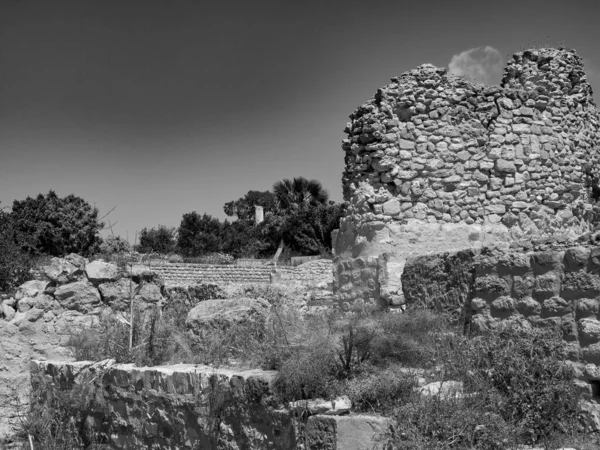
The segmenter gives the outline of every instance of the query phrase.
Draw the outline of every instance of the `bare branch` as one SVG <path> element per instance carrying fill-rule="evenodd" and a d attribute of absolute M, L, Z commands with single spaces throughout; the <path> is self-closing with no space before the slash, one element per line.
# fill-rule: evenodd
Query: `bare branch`
<path fill-rule="evenodd" d="M 108 211 L 105 215 L 98 219 L 98 222 L 102 221 L 105 218 L 113 211 L 115 210 L 117 206 L 115 205 L 112 209 Z"/>

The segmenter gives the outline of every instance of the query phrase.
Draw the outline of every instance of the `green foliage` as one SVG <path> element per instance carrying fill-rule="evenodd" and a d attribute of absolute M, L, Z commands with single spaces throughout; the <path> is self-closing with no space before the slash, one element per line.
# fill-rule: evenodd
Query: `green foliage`
<path fill-rule="evenodd" d="M 192 257 L 203 255 L 209 253 L 219 252 L 221 248 L 220 234 L 222 225 L 218 219 L 206 214 L 201 215 L 194 211 L 190 213 L 184 214 L 178 230 L 178 235 L 177 246 L 180 252 L 184 256 Z"/>
<path fill-rule="evenodd" d="M 0 291 L 8 292 L 12 291 L 21 284 L 31 278 L 30 271 L 34 264 L 34 260 L 30 254 L 23 249 L 31 245 L 27 236 L 20 232 L 15 226 L 12 215 L 0 210 Z"/>
<path fill-rule="evenodd" d="M 409 401 L 414 394 L 414 390 L 417 385 L 415 373 L 403 372 L 404 367 L 395 365 L 386 368 L 376 367 L 340 383 L 339 392 L 350 397 L 354 411 L 362 411 L 376 413 L 391 414 L 398 405 Z"/>
<path fill-rule="evenodd" d="M 579 396 L 577 387 L 574 383 L 574 373 L 572 367 L 566 363 L 566 349 L 559 330 L 539 328 L 527 329 L 510 323 L 493 333 L 463 342 L 459 351 L 464 351 L 467 365 L 480 379 L 474 381 L 480 383 L 483 378 L 503 399 L 496 406 L 496 410 L 506 421 L 519 424 L 525 438 L 534 442 L 548 438 L 557 432 L 573 433 L 577 427 L 577 421 Z M 463 363 L 449 367 L 449 373 L 464 373 Z M 474 384 L 472 377 L 464 377 L 466 382 Z"/>
<path fill-rule="evenodd" d="M 104 239 L 99 248 L 101 254 L 107 255 L 111 255 L 131 252 L 132 248 L 129 242 L 119 236 L 115 236 L 111 235 Z"/>
<path fill-rule="evenodd" d="M 143 228 L 140 233 L 139 240 L 136 250 L 141 253 L 151 253 L 168 254 L 174 252 L 176 245 L 176 236 L 177 232 L 175 228 L 159 225 L 158 228 L 150 228 L 152 229 Z"/>
<path fill-rule="evenodd" d="M 135 354 L 129 350 L 129 337 L 130 329 L 129 325 L 115 316 L 107 312 L 100 315 L 98 326 L 73 333 L 69 338 L 66 346 L 71 349 L 76 360 L 81 361 L 97 361 L 110 358 L 115 359 L 117 363 L 127 363 L 135 361 Z M 134 313 L 134 345 L 138 344 L 140 340 L 141 330 L 140 323 L 142 315 L 138 309 Z"/>
<path fill-rule="evenodd" d="M 18 412 L 17 433 L 16 437 L 23 441 L 23 445 L 19 447 L 10 447 L 28 450 L 33 448 L 28 444 L 32 443 L 34 449 L 55 450 L 66 450 L 79 449 L 100 450 L 110 448 L 106 443 L 109 437 L 89 427 L 89 421 L 100 419 L 109 413 L 105 401 L 97 393 L 96 385 L 93 381 L 69 386 L 58 386 L 52 382 L 40 376 L 34 376 L 32 380 L 32 386 L 29 408 L 24 411 L 16 392 L 13 395 L 13 402 Z"/>
<path fill-rule="evenodd" d="M 303 177 L 297 177 L 292 180 L 286 179 L 276 182 L 273 186 L 273 191 L 278 203 L 278 209 L 281 211 L 292 211 L 322 205 L 327 203 L 329 196 L 327 192 L 318 180 L 308 180 Z"/>
<path fill-rule="evenodd" d="M 269 191 L 256 191 L 250 190 L 245 196 L 235 201 L 227 202 L 224 206 L 224 212 L 229 216 L 236 216 L 238 220 L 242 221 L 253 222 L 255 215 L 255 206 L 262 206 L 265 212 L 274 212 L 277 206 L 277 199 L 273 193 Z"/>
<path fill-rule="evenodd" d="M 57 256 L 63 256 L 70 253 L 76 253 L 86 256 L 98 251 L 101 240 L 99 233 L 104 224 L 98 221 L 98 210 L 81 198 L 71 194 L 63 198 L 58 197 L 54 191 L 49 191 L 47 195 L 40 194 L 35 198 L 28 197 L 23 201 L 14 200 L 12 208 L 12 215 L 16 229 L 21 233 L 33 237 L 28 251 Z"/>
<path fill-rule="evenodd" d="M 195 212 L 184 214 L 179 230 L 178 248 L 184 256 L 192 257 L 214 252 L 224 252 L 237 258 L 252 257 L 268 257 L 274 255 L 282 239 L 289 252 L 303 255 L 327 253 L 332 249 L 331 232 L 339 226 L 339 220 L 343 211 L 342 206 L 328 201 L 328 194 L 319 181 L 298 177 L 291 180 L 285 179 L 274 184 L 273 191 L 250 191 L 242 198 L 224 204 L 224 210 L 228 216 L 236 216 L 238 220 L 221 222 L 207 214 L 201 216 Z M 254 222 L 254 208 L 257 204 L 265 209 L 264 221 L 256 226 Z"/>
<path fill-rule="evenodd" d="M 318 254 L 330 252 L 332 247 L 331 236 L 332 231 L 339 227 L 339 221 L 343 212 L 343 205 L 331 202 L 328 204 L 318 204 L 315 206 L 294 210 L 286 217 L 282 227 L 282 237 L 287 246 L 294 252 L 304 255 Z"/>

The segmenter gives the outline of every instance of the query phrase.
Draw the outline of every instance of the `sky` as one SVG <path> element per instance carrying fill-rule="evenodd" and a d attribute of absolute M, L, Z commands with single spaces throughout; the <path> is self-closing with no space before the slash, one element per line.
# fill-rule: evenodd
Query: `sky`
<path fill-rule="evenodd" d="M 334 201 L 342 201 L 341 180 L 344 162 L 341 142 L 349 115 L 391 79 L 426 62 L 492 84 L 499 83 L 503 65 L 511 54 L 531 47 L 562 46 L 576 49 L 584 59 L 588 78 L 600 100 L 600 3 L 596 0 L 520 0 L 488 1 L 456 0 L 366 1 L 344 0 L 0 0 L 0 206 L 54 189 L 61 197 L 74 193 L 97 207 L 102 215 L 116 207 L 105 220 L 113 224 L 114 233 L 130 239 L 143 227 L 178 226 L 184 213 L 195 211 L 224 219 L 223 204 L 253 190 L 268 190 L 276 180 L 300 176 L 321 181 Z"/>

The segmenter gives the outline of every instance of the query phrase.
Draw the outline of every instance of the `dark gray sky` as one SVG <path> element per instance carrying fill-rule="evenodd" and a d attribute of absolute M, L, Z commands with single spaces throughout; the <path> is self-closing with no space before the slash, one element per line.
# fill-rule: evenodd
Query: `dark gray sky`
<path fill-rule="evenodd" d="M 32 1 L 0 0 L 0 200 L 3 205 L 53 189 L 61 196 L 73 193 L 98 206 L 102 213 L 117 205 L 109 219 L 118 222 L 114 232 L 132 237 L 136 230 L 161 224 L 177 226 L 183 213 L 197 211 L 223 217 L 222 205 L 252 190 L 268 190 L 276 180 L 300 175 L 321 180 L 335 201 L 341 200 L 342 151 L 340 145 L 347 116 L 391 78 L 426 62 L 445 67 L 452 61 L 470 65 L 485 52 L 506 59 L 511 53 L 535 46 L 568 46 L 584 57 L 589 80 L 600 94 L 600 1 L 526 0 L 511 1 L 431 0 L 408 1 L 258 0 L 183 1 L 173 0 L 48 0 Z M 498 83 L 498 68 L 491 64 L 485 78 Z"/>

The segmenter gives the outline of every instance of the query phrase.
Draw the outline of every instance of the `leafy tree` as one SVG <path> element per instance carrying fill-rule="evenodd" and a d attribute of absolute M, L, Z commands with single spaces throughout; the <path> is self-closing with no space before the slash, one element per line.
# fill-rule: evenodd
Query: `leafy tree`
<path fill-rule="evenodd" d="M 221 236 L 222 224 L 218 219 L 206 214 L 201 215 L 194 211 L 190 213 L 184 214 L 178 230 L 178 235 L 177 246 L 181 254 L 184 256 L 192 257 L 220 251 L 221 247 Z"/>
<path fill-rule="evenodd" d="M 288 179 L 284 179 L 276 182 L 273 186 L 273 190 L 278 202 L 279 210 L 284 213 L 290 211 L 310 207 L 315 207 L 321 204 L 327 204 L 329 196 L 327 191 L 323 187 L 321 183 L 317 180 L 308 180 L 303 177 L 297 177 L 292 180 Z"/>
<path fill-rule="evenodd" d="M 260 206 L 264 207 L 265 211 L 275 211 L 277 204 L 277 198 L 271 191 L 256 191 L 250 190 L 245 196 L 235 201 L 230 201 L 224 205 L 224 212 L 229 216 L 236 216 L 239 220 L 250 221 L 254 221 L 254 206 Z"/>
<path fill-rule="evenodd" d="M 33 260 L 30 254 L 24 250 L 33 244 L 28 242 L 28 237 L 19 232 L 14 225 L 14 221 L 12 215 L 4 211 L 0 210 L 0 291 L 11 291 L 24 282 L 30 279 L 30 270 L 33 265 Z"/>
<path fill-rule="evenodd" d="M 316 206 L 301 209 L 290 214 L 283 223 L 281 232 L 285 245 L 289 247 L 293 252 L 305 255 L 324 253 L 331 251 L 332 245 L 331 238 L 331 234 L 333 230 L 339 227 L 339 221 L 343 211 L 343 205 L 330 202 L 327 204 L 320 204 Z"/>
<path fill-rule="evenodd" d="M 154 252 L 164 254 L 166 254 L 174 252 L 176 245 L 176 236 L 177 232 L 175 228 L 159 225 L 158 228 L 150 228 L 152 229 L 143 228 L 140 233 L 139 244 L 136 249 L 141 253 L 149 253 Z"/>
<path fill-rule="evenodd" d="M 100 252 L 104 254 L 110 254 L 127 253 L 131 251 L 131 246 L 129 242 L 119 236 L 114 236 L 110 235 L 104 240 L 100 246 Z"/>
<path fill-rule="evenodd" d="M 98 220 L 98 210 L 81 198 L 71 194 L 63 198 L 58 197 L 56 193 L 51 190 L 46 195 L 40 194 L 35 198 L 28 197 L 23 201 L 14 200 L 11 214 L 17 232 L 33 237 L 29 251 L 58 256 L 62 256 L 73 252 L 84 255 L 88 255 L 97 251 L 102 240 L 98 232 L 103 228 L 104 224 Z"/>
<path fill-rule="evenodd" d="M 229 222 L 226 220 L 223 224 L 221 232 L 221 251 L 237 258 L 268 256 L 274 252 L 273 243 L 267 238 L 263 232 L 263 227 L 256 227 L 251 222 L 240 220 Z"/>

